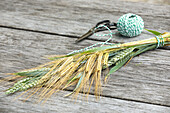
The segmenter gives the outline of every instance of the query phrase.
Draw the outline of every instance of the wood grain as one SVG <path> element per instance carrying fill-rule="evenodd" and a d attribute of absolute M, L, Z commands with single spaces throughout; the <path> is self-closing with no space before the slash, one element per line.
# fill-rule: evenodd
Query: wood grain
<path fill-rule="evenodd" d="M 161 5 L 141 3 L 135 3 L 117 0 L 94 0 L 96 1 L 88 0 L 47 0 L 4 0 L 0 2 L 0 78 L 7 77 L 5 73 L 14 72 L 24 69 L 34 67 L 42 63 L 49 61 L 43 57 L 44 55 L 59 54 L 66 54 L 74 50 L 80 49 L 101 41 L 105 41 L 108 37 L 99 37 L 91 36 L 89 39 L 79 43 L 74 43 L 76 39 L 87 31 L 98 22 L 105 19 L 109 19 L 115 23 L 121 15 L 128 13 L 134 13 L 140 15 L 144 20 L 145 24 L 145 28 L 156 30 L 162 32 L 170 31 L 170 5 Z M 107 84 L 103 84 L 102 88 L 103 92 L 100 100 L 96 101 L 92 91 L 90 94 L 88 102 L 78 99 L 76 105 L 74 101 L 71 101 L 71 97 L 67 98 L 62 97 L 73 89 L 68 87 L 67 91 L 63 91 L 52 96 L 43 107 L 39 104 L 34 104 L 34 102 L 38 97 L 34 96 L 24 103 L 22 97 L 15 101 L 11 102 L 12 99 L 21 93 L 8 96 L 4 95 L 4 90 L 12 85 L 0 84 L 0 112 L 10 112 L 14 113 L 23 112 L 97 112 L 95 113 L 102 112 L 149 112 L 159 113 L 161 112 L 166 113 L 170 111 L 170 78 L 169 74 L 170 70 L 170 47 L 166 47 L 166 48 L 149 51 L 133 59 L 127 66 L 122 68 L 110 76 Z M 119 35 L 120 34 L 113 35 L 112 42 L 121 42 L 119 43 L 134 41 L 152 37 L 153 35 L 145 31 L 140 36 L 132 38 L 126 38 Z"/>

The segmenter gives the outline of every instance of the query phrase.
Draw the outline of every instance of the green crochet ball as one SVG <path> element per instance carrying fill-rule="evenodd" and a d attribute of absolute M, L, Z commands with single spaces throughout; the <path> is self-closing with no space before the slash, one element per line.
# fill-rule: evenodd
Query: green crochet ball
<path fill-rule="evenodd" d="M 143 19 L 139 16 L 135 14 L 129 13 L 127 14 L 126 14 L 120 17 L 117 23 L 117 28 L 120 34 L 127 37 L 134 37 L 140 34 L 142 33 L 140 32 L 142 32 L 144 28 L 144 24 Z"/>

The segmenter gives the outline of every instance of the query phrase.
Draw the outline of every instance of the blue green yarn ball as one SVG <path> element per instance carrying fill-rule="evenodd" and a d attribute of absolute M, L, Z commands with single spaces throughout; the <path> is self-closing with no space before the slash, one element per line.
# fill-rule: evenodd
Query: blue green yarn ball
<path fill-rule="evenodd" d="M 122 16 L 118 19 L 117 26 L 117 28 L 120 34 L 127 37 L 134 37 L 140 34 L 142 33 L 140 32 L 142 32 L 144 28 L 144 24 L 143 19 L 139 16 L 135 14 L 129 13 L 127 14 L 126 14 Z"/>

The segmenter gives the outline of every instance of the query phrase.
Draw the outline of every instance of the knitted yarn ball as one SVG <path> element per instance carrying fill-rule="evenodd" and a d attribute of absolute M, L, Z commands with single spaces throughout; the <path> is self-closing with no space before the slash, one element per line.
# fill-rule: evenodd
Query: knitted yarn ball
<path fill-rule="evenodd" d="M 140 32 L 142 32 L 144 28 L 144 24 L 143 19 L 139 16 L 135 14 L 129 13 L 127 14 L 126 14 L 122 16 L 118 19 L 117 26 L 117 28 L 120 34 L 127 37 L 134 37 L 140 34 L 142 33 Z"/>

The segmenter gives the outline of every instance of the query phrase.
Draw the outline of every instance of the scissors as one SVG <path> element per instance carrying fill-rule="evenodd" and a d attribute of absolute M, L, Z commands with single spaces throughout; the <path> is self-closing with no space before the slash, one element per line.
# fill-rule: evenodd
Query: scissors
<path fill-rule="evenodd" d="M 76 42 L 79 42 L 85 39 L 86 38 L 87 38 L 97 32 L 108 30 L 109 29 L 107 29 L 103 26 L 107 26 L 110 30 L 115 30 L 117 25 L 116 23 L 112 22 L 109 21 L 111 20 L 104 20 L 99 22 L 96 24 L 97 25 L 92 28 L 86 33 L 76 40 Z M 105 25 L 100 27 L 99 28 L 100 25 Z"/>

